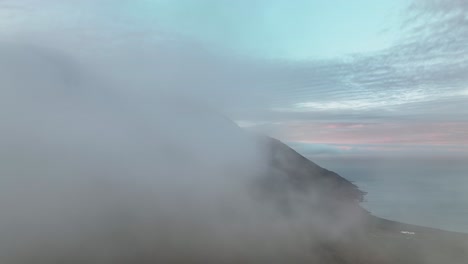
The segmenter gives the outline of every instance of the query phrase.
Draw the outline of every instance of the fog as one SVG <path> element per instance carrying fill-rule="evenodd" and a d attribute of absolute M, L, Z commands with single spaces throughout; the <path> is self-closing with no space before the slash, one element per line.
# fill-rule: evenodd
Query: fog
<path fill-rule="evenodd" d="M 0 33 L 0 262 L 5 264 L 56 263 L 361 263 L 361 254 L 370 262 L 386 263 L 382 256 L 407 254 L 364 238 L 366 215 L 355 201 L 345 202 L 337 199 L 331 210 L 324 201 L 334 196 L 318 185 L 301 191 L 282 185 L 290 175 L 272 166 L 272 157 L 289 172 L 305 172 L 305 168 L 293 167 L 287 154 L 273 153 L 268 137 L 242 130 L 230 120 L 233 113 L 241 112 L 247 121 L 250 114 L 258 118 L 258 109 L 271 104 L 272 97 L 265 88 L 275 72 L 289 80 L 280 74 L 282 63 L 269 65 L 261 60 L 253 61 L 237 54 L 226 55 L 160 29 L 161 40 L 151 34 L 158 28 L 126 22 L 121 16 L 107 16 L 102 20 L 97 19 L 110 1 L 86 1 L 62 6 L 60 1 L 0 1 L 0 12 L 12 14 Z M 457 263 L 416 247 L 408 247 L 421 263 L 442 260 Z M 31 9 L 38 12 L 42 7 L 50 11 L 43 14 L 34 13 L 34 19 L 17 18 L 14 14 Z M 273 174 L 273 188 L 263 186 Z M 84 12 L 96 9 L 100 12 Z"/>
<path fill-rule="evenodd" d="M 306 257 L 312 259 L 310 247 L 319 242 L 336 239 L 355 223 L 344 219 L 328 225 L 329 219 L 307 208 L 315 198 L 314 193 L 296 194 L 286 189 L 284 194 L 290 202 L 290 213 L 284 214 L 273 201 L 261 199 L 262 191 L 257 185 L 269 171 L 269 154 L 263 137 L 244 132 L 222 114 L 223 110 L 196 96 L 197 90 L 183 94 L 147 84 L 151 89 L 140 89 L 141 83 L 131 84 L 122 80 L 142 73 L 125 64 L 128 57 L 94 60 L 82 55 L 78 60 L 70 53 L 43 44 L 1 44 L 0 81 L 1 156 L 0 203 L 2 212 L 0 253 L 2 263 L 56 263 L 60 262 L 95 263 L 198 262 L 202 261 L 235 262 L 244 260 L 257 261 L 288 260 Z M 103 71 L 95 65 L 105 66 Z M 356 217 L 349 213 L 350 220 Z"/>

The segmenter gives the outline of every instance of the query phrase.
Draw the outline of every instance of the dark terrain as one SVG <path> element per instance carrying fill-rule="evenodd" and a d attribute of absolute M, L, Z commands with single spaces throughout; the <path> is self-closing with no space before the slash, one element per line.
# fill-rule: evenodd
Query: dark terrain
<path fill-rule="evenodd" d="M 274 139 L 270 141 L 272 152 L 272 167 L 276 170 L 282 171 L 288 177 L 280 180 L 273 177 L 274 181 L 283 181 L 282 188 L 286 186 L 297 191 L 309 191 L 321 193 L 320 207 L 325 206 L 324 213 L 330 217 L 329 221 L 336 221 L 338 226 L 341 218 L 346 221 L 353 221 L 351 231 L 338 239 L 320 243 L 312 250 L 319 263 L 343 264 L 348 263 L 443 263 L 461 264 L 468 262 L 468 234 L 452 232 L 396 222 L 376 217 L 359 206 L 365 194 L 353 184 L 337 174 L 321 167 L 297 153 L 286 145 Z M 346 215 L 354 215 L 351 219 Z M 396 196 L 398 190 L 394 190 Z M 305 259 L 303 263 L 309 263 Z"/>

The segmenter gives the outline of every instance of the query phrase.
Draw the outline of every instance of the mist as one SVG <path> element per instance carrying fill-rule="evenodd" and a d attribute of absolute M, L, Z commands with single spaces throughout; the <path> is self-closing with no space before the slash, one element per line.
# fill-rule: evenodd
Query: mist
<path fill-rule="evenodd" d="M 276 135 L 287 140 L 289 134 L 276 131 L 278 126 L 298 128 L 301 122 L 352 119 L 362 112 L 369 121 L 381 116 L 391 120 L 385 107 L 399 105 L 401 101 L 382 104 L 353 101 L 335 104 L 326 103 L 343 100 L 329 87 L 362 82 L 382 74 L 366 67 L 381 62 L 381 57 L 354 56 L 350 61 L 334 59 L 300 62 L 288 59 L 252 56 L 235 49 L 223 49 L 177 31 L 150 15 L 141 17 L 131 6 L 131 1 L 119 1 L 118 8 L 111 8 L 113 1 L 0 1 L 0 84 L 0 262 L 5 264 L 58 263 L 394 263 L 392 257 L 409 256 L 411 263 L 462 263 L 467 243 L 457 241 L 441 245 L 423 228 L 393 222 L 380 231 L 380 222 L 359 205 L 363 194 L 355 185 L 309 161 L 282 143 L 259 133 L 239 128 L 233 120 L 266 127 L 265 134 Z M 303 92 L 288 94 L 281 86 L 300 88 L 317 85 L 317 89 L 303 100 L 325 101 L 323 105 L 296 101 Z M 399 78 L 405 88 L 406 71 L 383 79 Z M 371 116 L 365 104 L 383 107 Z M 349 171 L 337 165 L 330 164 L 346 177 Z M 443 239 L 453 235 L 430 230 Z M 297 140 L 304 140 L 304 133 L 298 133 Z M 339 106 L 329 112 L 323 110 L 331 106 Z M 358 109 L 346 109 L 351 105 L 358 105 Z M 405 111 L 404 107 L 393 112 Z"/>
<path fill-rule="evenodd" d="M 1 202 L 2 218 L 0 229 L 2 234 L 0 255 L 3 263 L 53 263 L 62 262 L 93 263 L 200 262 L 273 261 L 312 258 L 309 248 L 322 239 L 338 239 L 340 234 L 353 226 L 353 221 L 341 220 L 329 225 L 329 219 L 309 209 L 317 193 L 295 193 L 286 189 L 283 195 L 289 202 L 287 215 L 275 203 L 264 198 L 259 183 L 269 172 L 269 150 L 263 137 L 243 131 L 223 115 L 223 110 L 203 101 L 195 89 L 183 94 L 148 84 L 153 89 L 141 89 L 141 83 L 130 84 L 125 82 L 126 76 L 141 75 L 137 68 L 116 63 L 115 57 L 110 61 L 80 58 L 43 45 L 1 45 L 1 88 L 0 102 L 1 132 Z M 93 69 L 93 65 L 105 65 L 105 72 Z M 124 55 L 119 63 L 128 63 Z M 358 217 L 349 213 L 349 220 Z"/>

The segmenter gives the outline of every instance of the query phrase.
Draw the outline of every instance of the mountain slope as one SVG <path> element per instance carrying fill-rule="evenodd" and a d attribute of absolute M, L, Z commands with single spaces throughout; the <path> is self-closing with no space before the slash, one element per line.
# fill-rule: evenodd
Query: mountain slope
<path fill-rule="evenodd" d="M 329 227 L 343 226 L 342 220 L 349 223 L 339 236 L 321 240 L 312 250 L 319 259 L 319 263 L 341 264 L 368 263 L 401 263 L 406 264 L 449 263 L 460 264 L 468 262 L 468 235 L 401 223 L 376 217 L 364 210 L 358 205 L 365 193 L 359 190 L 357 186 L 335 173 L 320 167 L 276 139 L 269 139 L 271 154 L 271 164 L 274 171 L 280 171 L 280 177 L 287 177 L 282 182 L 283 186 L 296 190 L 320 193 L 320 202 L 324 204 L 325 209 L 324 214 L 337 209 L 327 221 L 331 223 Z M 277 176 L 269 175 L 278 182 Z M 337 222 L 336 218 L 341 218 Z M 357 232 L 347 232 L 352 230 Z M 303 263 L 308 263 L 305 259 Z M 280 190 L 284 192 L 285 188 Z"/>

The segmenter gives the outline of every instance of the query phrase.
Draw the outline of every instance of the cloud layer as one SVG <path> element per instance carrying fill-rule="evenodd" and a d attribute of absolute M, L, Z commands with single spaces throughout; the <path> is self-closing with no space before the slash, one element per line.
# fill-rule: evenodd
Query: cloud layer
<path fill-rule="evenodd" d="M 193 35 L 171 28 L 163 19 L 127 1 L 84 1 L 77 5 L 73 2 L 24 0 L 20 1 L 2 0 L 0 4 L 0 13 L 5 29 L 2 34 L 4 41 L 16 42 L 20 41 L 50 46 L 73 53 L 84 61 L 91 57 L 96 58 L 94 68 L 104 72 L 121 72 L 120 86 L 151 93 L 154 87 L 205 101 L 241 123 L 257 124 L 258 128 L 287 140 L 297 140 L 294 135 L 315 125 L 342 123 L 360 124 L 369 123 L 400 133 L 391 140 L 370 125 L 362 126 L 358 132 L 339 134 L 321 126 L 322 132 L 336 136 L 327 140 L 327 144 L 342 142 L 347 138 L 356 136 L 359 143 L 369 136 L 369 144 L 376 144 L 383 141 L 397 143 L 405 137 L 415 141 L 404 144 L 439 145 L 443 142 L 467 146 L 458 133 L 467 131 L 468 101 L 468 49 L 466 45 L 468 39 L 467 4 L 463 1 L 413 1 L 407 9 L 402 5 L 401 24 L 389 25 L 399 33 L 393 44 L 382 50 L 356 53 L 330 59 L 294 60 L 265 58 L 232 52 L 232 46 L 205 42 L 202 34 Z M 239 1 L 235 10 L 249 9 L 254 13 L 269 7 L 267 2 L 257 1 L 254 6 Z M 181 24 L 185 21 L 181 12 L 191 6 L 164 6 Z M 214 10 L 230 10 L 231 4 L 220 0 Z M 192 26 L 191 31 L 210 29 L 201 22 Z M 307 140 L 323 143 L 323 139 L 309 133 Z M 219 17 L 221 24 L 229 22 L 234 25 L 241 22 L 231 17 L 228 22 Z M 430 129 L 438 138 L 428 137 L 421 128 Z M 257 30 L 270 30 L 269 26 L 261 24 Z M 118 65 L 125 65 L 137 69 L 130 74 L 127 68 Z M 201 6 L 211 6 L 212 2 L 207 0 Z M 343 32 L 343 38 L 335 41 L 346 42 Z M 456 128 L 450 129 L 456 123 Z"/>

